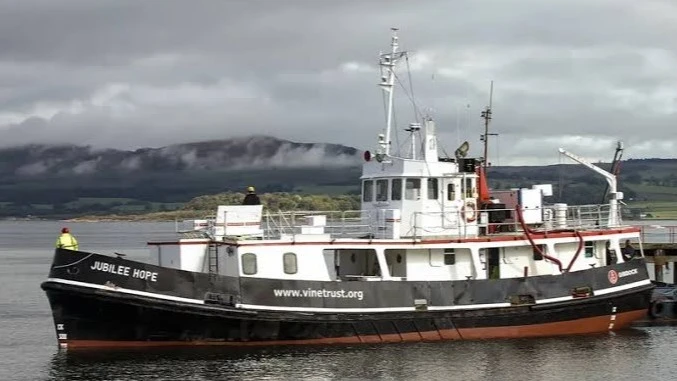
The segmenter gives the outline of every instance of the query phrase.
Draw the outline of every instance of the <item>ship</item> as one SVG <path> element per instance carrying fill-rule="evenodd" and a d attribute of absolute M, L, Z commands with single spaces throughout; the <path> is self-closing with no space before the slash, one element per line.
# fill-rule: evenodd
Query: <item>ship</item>
<path fill-rule="evenodd" d="M 402 154 L 392 143 L 397 68 L 409 53 L 400 50 L 397 30 L 393 29 L 389 49 L 377 57 L 382 74 L 379 84 L 386 104 L 386 126 L 377 134 L 373 151 L 364 151 L 360 211 L 270 211 L 259 205 L 219 205 L 212 216 L 186 222 L 173 239 L 148 242 L 148 261 L 133 261 L 123 254 L 108 255 L 92 252 L 56 249 L 48 276 L 41 284 L 51 307 L 58 348 L 93 348 L 181 346 L 230 346 L 382 343 L 517 338 L 606 333 L 625 329 L 646 315 L 653 287 L 648 274 L 639 229 L 622 223 L 620 210 L 623 194 L 617 190 L 616 176 L 565 150 L 559 152 L 604 177 L 609 185 L 608 202 L 589 206 L 547 202 L 554 189 L 549 183 L 508 190 L 488 189 L 486 147 L 484 157 L 468 157 L 469 144 L 463 143 L 452 157 L 439 154 L 435 121 L 427 114 L 407 126 L 411 143 Z M 625 255 L 629 241 L 636 247 L 630 255 Z M 482 115 L 487 123 L 492 114 L 489 107 Z"/>

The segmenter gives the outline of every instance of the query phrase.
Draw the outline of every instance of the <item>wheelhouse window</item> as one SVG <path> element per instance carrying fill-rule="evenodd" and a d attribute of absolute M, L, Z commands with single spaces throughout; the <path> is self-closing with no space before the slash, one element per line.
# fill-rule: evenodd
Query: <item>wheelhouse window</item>
<path fill-rule="evenodd" d="M 421 180 L 413 178 L 407 178 L 405 184 L 405 200 L 416 200 L 420 199 L 421 184 Z"/>
<path fill-rule="evenodd" d="M 284 273 L 287 274 L 296 274 L 298 269 L 297 268 L 297 257 L 295 253 L 288 252 L 283 254 L 283 265 Z"/>
<path fill-rule="evenodd" d="M 388 190 L 389 180 L 385 179 L 379 179 L 381 180 L 376 180 L 376 201 L 387 201 L 388 199 Z"/>
<path fill-rule="evenodd" d="M 452 201 L 456 200 L 456 193 L 455 184 L 452 183 L 447 185 L 447 199 L 448 201 Z"/>
<path fill-rule="evenodd" d="M 391 200 L 401 200 L 402 196 L 402 180 L 400 179 L 393 179 L 392 182 L 391 196 Z"/>
<path fill-rule="evenodd" d="M 241 256 L 242 264 L 242 270 L 243 274 L 248 275 L 255 275 L 257 272 L 257 259 L 255 254 L 251 253 L 246 253 Z"/>
<path fill-rule="evenodd" d="M 432 199 L 433 200 L 438 199 L 438 193 L 439 195 L 438 186 L 438 179 L 436 178 L 429 178 L 427 181 L 427 187 L 428 199 Z"/>
<path fill-rule="evenodd" d="M 466 178 L 465 181 L 465 197 L 468 198 L 472 198 L 473 196 L 473 179 L 471 178 Z"/>
<path fill-rule="evenodd" d="M 374 201 L 373 200 L 373 194 L 374 188 L 373 181 L 371 180 L 365 180 L 363 184 L 363 201 L 368 202 Z"/>

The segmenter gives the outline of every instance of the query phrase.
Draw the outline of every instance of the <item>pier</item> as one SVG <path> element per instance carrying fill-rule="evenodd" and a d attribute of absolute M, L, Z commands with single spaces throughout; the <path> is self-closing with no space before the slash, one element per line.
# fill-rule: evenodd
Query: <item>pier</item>
<path fill-rule="evenodd" d="M 674 271 L 677 260 L 677 225 L 672 226 L 654 225 L 640 225 L 641 231 L 642 249 L 646 259 L 649 272 L 652 276 L 652 280 L 661 282 L 677 284 L 677 271 Z"/>
<path fill-rule="evenodd" d="M 641 232 L 642 248 L 651 279 L 656 282 L 656 288 L 653 293 L 652 304 L 645 318 L 632 324 L 637 327 L 658 326 L 677 326 L 677 289 L 672 285 L 677 284 L 677 272 L 674 267 L 677 263 L 677 226 L 666 226 L 655 224 L 657 225 L 639 225 Z"/>

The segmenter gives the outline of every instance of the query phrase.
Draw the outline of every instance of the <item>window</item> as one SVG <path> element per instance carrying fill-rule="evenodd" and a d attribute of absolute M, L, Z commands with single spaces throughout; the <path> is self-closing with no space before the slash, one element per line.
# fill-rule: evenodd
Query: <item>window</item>
<path fill-rule="evenodd" d="M 447 200 L 450 201 L 454 201 L 456 198 L 455 184 L 452 183 L 447 185 Z"/>
<path fill-rule="evenodd" d="M 393 179 L 392 181 L 391 200 L 401 200 L 402 192 L 402 180 L 400 179 Z"/>
<path fill-rule="evenodd" d="M 405 200 L 416 200 L 420 199 L 420 195 L 421 181 L 420 179 L 416 179 L 408 178 L 405 184 Z"/>
<path fill-rule="evenodd" d="M 388 183 L 389 181 L 385 179 L 379 179 L 381 180 L 376 180 L 376 201 L 387 201 L 388 199 Z"/>
<path fill-rule="evenodd" d="M 533 260 L 543 260 L 544 258 L 542 254 L 540 254 L 545 252 L 545 246 L 543 245 L 535 245 L 537 246 L 533 248 Z M 540 252 L 539 250 L 540 248 Z"/>
<path fill-rule="evenodd" d="M 451 248 L 448 248 L 444 249 L 444 265 L 455 265 L 455 249 Z"/>
<path fill-rule="evenodd" d="M 373 199 L 373 181 L 369 180 L 365 180 L 363 184 L 363 201 L 367 202 L 371 202 Z"/>
<path fill-rule="evenodd" d="M 465 181 L 465 197 L 467 198 L 471 198 L 474 196 L 473 187 L 473 179 L 471 178 L 466 178 Z"/>
<path fill-rule="evenodd" d="M 297 258 L 295 253 L 288 252 L 283 254 L 283 265 L 284 273 L 287 274 L 296 274 L 297 272 Z"/>
<path fill-rule="evenodd" d="M 248 275 L 253 275 L 257 273 L 257 262 L 256 255 L 252 253 L 246 253 L 241 256 L 242 262 L 242 270 L 243 274 Z"/>
<path fill-rule="evenodd" d="M 586 242 L 585 243 L 585 250 L 584 248 L 585 257 L 588 258 L 594 257 L 594 250 L 595 252 L 594 242 L 588 241 Z"/>
<path fill-rule="evenodd" d="M 438 197 L 439 192 L 438 191 L 438 179 L 434 178 L 431 178 L 427 180 L 427 187 L 428 199 L 436 200 Z"/>

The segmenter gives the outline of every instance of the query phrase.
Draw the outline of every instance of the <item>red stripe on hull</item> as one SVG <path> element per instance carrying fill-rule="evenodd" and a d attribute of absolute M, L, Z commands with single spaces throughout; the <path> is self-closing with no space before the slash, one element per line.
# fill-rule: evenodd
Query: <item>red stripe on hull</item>
<path fill-rule="evenodd" d="M 347 337 L 292 340 L 249 341 L 111 341 L 89 340 L 59 340 L 59 344 L 70 349 L 93 348 L 159 347 L 194 346 L 263 346 L 286 345 L 341 344 L 407 342 L 453 340 L 467 340 L 555 336 L 600 333 L 619 330 L 627 327 L 633 322 L 646 316 L 647 310 L 638 310 L 612 315 L 605 315 L 568 321 L 519 326 L 451 329 L 430 331 L 380 335 L 366 335 Z"/>
<path fill-rule="evenodd" d="M 379 343 L 383 342 L 381 336 L 377 334 L 378 335 L 360 335 L 359 337 L 359 341 L 363 343 Z M 324 339 L 318 339 L 321 340 L 326 340 Z"/>
<path fill-rule="evenodd" d="M 403 341 L 401 335 L 396 333 L 394 334 L 381 334 L 381 341 L 384 343 L 398 343 Z"/>
<path fill-rule="evenodd" d="M 461 337 L 465 339 L 510 338 L 539 337 L 537 336 L 557 336 L 573 334 L 585 334 L 598 333 L 611 330 L 618 330 L 627 327 L 634 321 L 642 318 L 647 315 L 647 310 L 638 310 L 613 315 L 609 315 L 585 318 L 569 321 L 506 327 L 495 327 L 459 329 Z M 612 316 L 616 317 L 612 321 Z"/>
<path fill-rule="evenodd" d="M 426 331 L 420 332 L 421 337 L 423 342 L 424 341 L 438 341 L 442 340 L 442 337 L 438 329 L 434 331 Z"/>
<path fill-rule="evenodd" d="M 417 342 L 422 341 L 421 335 L 417 332 L 408 332 L 404 333 L 400 333 L 400 335 L 402 339 L 402 341 L 407 342 Z"/>

